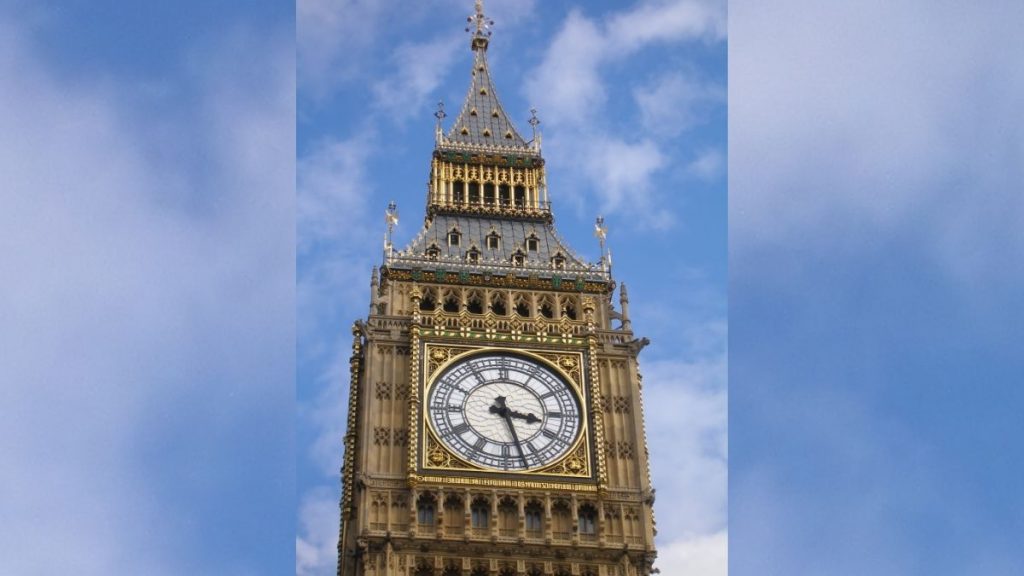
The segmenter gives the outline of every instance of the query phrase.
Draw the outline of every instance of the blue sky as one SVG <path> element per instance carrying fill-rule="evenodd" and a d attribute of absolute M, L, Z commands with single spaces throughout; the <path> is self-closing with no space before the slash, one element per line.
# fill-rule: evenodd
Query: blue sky
<path fill-rule="evenodd" d="M 668 574 L 689 567 L 724 575 L 726 552 L 726 161 L 726 10 L 723 2 L 660 1 L 555 3 L 490 0 L 484 7 L 496 23 L 488 57 L 500 100 L 522 133 L 529 134 L 530 108 L 537 108 L 547 162 L 549 190 L 560 234 L 591 262 L 599 257 L 593 226 L 596 215 L 605 215 L 616 280 L 628 283 L 634 329 L 655 342 L 642 355 L 648 425 L 658 502 L 660 565 Z M 472 59 L 465 24 L 474 2 L 444 0 L 411 4 L 313 1 L 298 4 L 298 378 L 297 463 L 299 496 L 297 570 L 301 574 L 333 574 L 336 558 L 338 484 L 351 337 L 348 326 L 368 311 L 370 268 L 380 262 L 386 202 L 396 199 L 401 216 L 395 243 L 405 245 L 421 229 L 438 99 L 454 118 L 468 89 Z"/>
<path fill-rule="evenodd" d="M 954 3 L 945 2 L 769 3 L 744 0 L 730 3 L 730 247 L 730 571 L 735 574 L 1018 574 L 1024 572 L 1020 534 L 1024 533 L 1024 465 L 1019 444 L 1024 435 L 1024 354 L 1024 122 L 1018 108 L 1024 97 L 1024 6 L 1018 2 Z"/>
<path fill-rule="evenodd" d="M 1018 107 L 1024 99 L 1024 10 L 1019 3 L 732 1 L 728 7 L 728 80 L 722 3 L 654 2 L 490 2 L 496 25 L 490 58 L 502 101 L 523 130 L 531 105 L 541 117 L 559 230 L 577 250 L 594 259 L 593 216 L 607 216 L 616 278 L 629 284 L 635 329 L 655 341 L 642 355 L 664 574 L 723 573 L 727 541 L 731 574 L 1014 574 L 1024 572 L 1018 534 L 1024 532 L 1024 466 L 1020 459 L 1024 318 L 1024 129 Z M 436 99 L 456 109 L 466 89 L 469 56 L 462 24 L 472 2 L 304 1 L 133 3 L 83 0 L 57 3 L 0 1 L 0 516 L 0 572 L 14 574 L 181 574 L 332 573 L 348 325 L 366 312 L 369 268 L 378 261 L 384 206 L 393 197 L 401 206 L 400 243 L 412 237 L 420 222 Z M 568 68 L 575 76 L 557 92 L 543 86 Z M 635 172 L 612 171 L 610 157 L 629 158 Z"/>
<path fill-rule="evenodd" d="M 292 570 L 294 533 L 294 154 L 294 10 L 283 3 L 175 3 L 173 10 L 118 2 L 4 2 L 0 8 L 0 260 L 0 463 L 0 572 L 7 574 L 118 574 L 282 574 Z"/>

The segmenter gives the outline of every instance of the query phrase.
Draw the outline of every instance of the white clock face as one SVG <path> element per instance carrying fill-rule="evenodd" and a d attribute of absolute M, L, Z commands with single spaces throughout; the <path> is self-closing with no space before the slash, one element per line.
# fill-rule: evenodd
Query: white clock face
<path fill-rule="evenodd" d="M 443 443 L 462 458 L 486 468 L 498 470 L 528 470 L 550 464 L 566 454 L 576 441 L 581 427 L 580 405 L 569 385 L 551 369 L 541 363 L 521 356 L 505 353 L 492 353 L 472 357 L 449 366 L 435 381 L 427 399 L 428 417 Z"/>

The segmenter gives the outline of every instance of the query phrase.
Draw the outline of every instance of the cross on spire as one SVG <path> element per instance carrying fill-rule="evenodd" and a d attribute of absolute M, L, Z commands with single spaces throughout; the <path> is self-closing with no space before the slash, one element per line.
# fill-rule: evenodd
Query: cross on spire
<path fill-rule="evenodd" d="M 488 43 L 488 39 L 492 33 L 490 28 L 494 25 L 494 21 L 486 17 L 483 10 L 483 0 L 475 0 L 475 13 L 467 17 L 467 21 L 470 25 L 465 30 L 472 33 L 472 48 L 486 50 Z"/>

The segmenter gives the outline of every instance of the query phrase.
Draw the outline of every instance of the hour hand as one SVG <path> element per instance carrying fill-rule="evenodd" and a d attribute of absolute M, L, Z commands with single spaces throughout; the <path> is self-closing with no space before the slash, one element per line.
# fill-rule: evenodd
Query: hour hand
<path fill-rule="evenodd" d="M 507 417 L 509 412 L 509 411 L 505 404 L 505 397 L 499 396 L 495 398 L 495 404 L 489 407 L 489 412 L 492 413 L 497 414 L 503 417 Z"/>
<path fill-rule="evenodd" d="M 536 416 L 532 413 L 524 414 L 514 411 L 511 411 L 509 415 L 513 418 L 517 418 L 525 421 L 529 424 L 541 422 L 541 419 Z"/>

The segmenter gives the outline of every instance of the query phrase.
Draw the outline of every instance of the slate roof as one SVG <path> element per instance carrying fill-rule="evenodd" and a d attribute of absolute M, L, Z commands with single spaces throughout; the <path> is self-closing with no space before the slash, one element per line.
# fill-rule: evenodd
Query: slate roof
<path fill-rule="evenodd" d="M 438 215 L 428 221 L 417 237 L 403 250 L 394 254 L 388 263 L 393 266 L 427 268 L 440 265 L 450 271 L 466 270 L 471 271 L 489 270 L 503 274 L 510 272 L 524 272 L 548 277 L 557 274 L 567 277 L 581 276 L 586 279 L 608 280 L 608 272 L 599 264 L 587 263 L 570 249 L 558 236 L 553 225 L 540 221 L 489 218 L 460 215 Z M 499 249 L 488 249 L 485 237 L 495 231 L 500 235 Z M 455 228 L 462 234 L 458 246 L 449 246 L 448 233 Z M 522 267 L 512 265 L 512 257 L 519 250 L 526 257 Z M 551 259 L 558 254 L 565 258 L 564 269 L 556 269 Z M 475 247 L 480 255 L 477 263 L 470 263 L 466 253 Z M 528 250 L 526 241 L 531 235 L 537 238 L 537 251 Z M 427 251 L 434 245 L 441 251 L 436 260 L 428 258 Z"/>
<path fill-rule="evenodd" d="M 445 144 L 466 145 L 473 147 L 494 147 L 522 149 L 523 152 L 533 152 L 534 148 L 521 137 L 500 104 L 490 73 L 486 58 L 486 42 L 479 42 L 473 45 L 474 59 L 471 75 L 471 83 L 461 111 L 440 146 L 443 150 Z"/>

